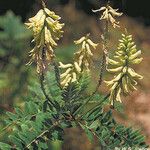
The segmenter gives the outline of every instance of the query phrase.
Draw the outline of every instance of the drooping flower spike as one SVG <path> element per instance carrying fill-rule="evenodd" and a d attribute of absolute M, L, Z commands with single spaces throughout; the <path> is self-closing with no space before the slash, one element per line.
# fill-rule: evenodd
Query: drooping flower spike
<path fill-rule="evenodd" d="M 110 90 L 110 97 L 111 103 L 113 106 L 114 100 L 122 102 L 121 101 L 121 94 L 127 95 L 128 94 L 133 90 L 136 90 L 137 80 L 144 78 L 133 70 L 131 67 L 131 65 L 138 64 L 142 61 L 143 58 L 140 57 L 141 53 L 141 50 L 137 50 L 136 46 L 133 41 L 131 35 L 128 35 L 122 34 L 122 39 L 118 41 L 120 42 L 118 48 L 115 52 L 114 57 L 113 59 L 109 58 L 108 61 L 109 65 L 113 67 L 114 68 L 108 69 L 107 67 L 107 71 L 111 73 L 115 74 L 114 79 L 113 79 L 109 81 L 105 81 L 106 84 L 111 87 Z"/>
<path fill-rule="evenodd" d="M 32 42 L 36 43 L 35 44 L 34 48 L 30 51 L 30 54 L 31 58 L 28 64 L 31 64 L 34 60 L 37 64 L 37 72 L 40 73 L 45 70 L 46 70 L 47 66 L 53 59 L 55 55 L 54 54 L 54 49 L 57 45 L 57 40 L 59 40 L 62 35 L 63 32 L 62 29 L 64 25 L 65 24 L 61 24 L 59 21 L 61 18 L 52 11 L 46 8 L 42 8 L 44 9 L 39 10 L 39 12 L 33 17 L 29 19 L 29 23 L 25 23 L 27 26 L 33 33 L 34 38 Z M 44 56 L 44 60 L 43 58 Z"/>
<path fill-rule="evenodd" d="M 100 18 L 100 20 L 106 20 L 111 23 L 114 28 L 119 27 L 120 27 L 119 24 L 118 20 L 117 22 L 115 18 L 115 17 L 119 17 L 123 14 L 118 12 L 117 13 L 118 9 L 114 9 L 110 6 L 109 5 L 105 7 L 101 7 L 100 9 L 94 10 L 92 11 L 95 12 L 99 12 L 103 11 L 103 13 Z"/>
<path fill-rule="evenodd" d="M 92 49 L 96 49 L 97 45 L 89 39 L 89 35 L 87 35 L 83 37 L 76 41 L 74 41 L 77 46 L 78 44 L 80 48 L 79 49 L 75 54 L 74 52 L 74 60 L 73 64 L 63 64 L 62 62 L 58 63 L 61 65 L 59 67 L 63 69 L 66 69 L 66 71 L 60 75 L 61 79 L 61 83 L 62 87 L 65 87 L 69 85 L 69 83 L 76 82 L 77 82 L 81 74 L 87 72 L 85 73 L 89 73 L 90 69 L 89 68 L 92 62 L 93 52 L 92 54 Z"/>

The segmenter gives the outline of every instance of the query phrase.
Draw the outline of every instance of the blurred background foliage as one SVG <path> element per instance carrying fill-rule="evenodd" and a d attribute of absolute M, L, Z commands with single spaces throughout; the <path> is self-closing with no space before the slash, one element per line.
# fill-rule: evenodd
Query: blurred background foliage
<path fill-rule="evenodd" d="M 29 72 L 31 72 L 25 66 L 27 55 L 27 48 L 28 50 L 30 44 L 29 43 L 31 35 L 31 34 L 25 27 L 21 21 L 21 17 L 16 17 L 12 11 L 8 11 L 4 16 L 0 16 L 0 29 L 1 27 L 0 36 L 0 71 L 1 69 L 0 76 L 0 93 L 1 104 L 6 104 L 9 106 L 4 106 L 4 108 L 8 109 L 8 107 L 12 107 L 14 103 L 14 100 L 20 98 L 20 96 L 24 96 L 20 93 L 25 93 L 25 86 L 23 85 L 26 85 L 28 81 Z"/>
<path fill-rule="evenodd" d="M 13 105 L 22 105 L 27 92 L 28 86 L 33 80 L 38 80 L 37 76 L 35 72 L 36 70 L 34 66 L 30 67 L 25 65 L 28 61 L 28 52 L 32 46 L 30 43 L 31 38 L 31 34 L 25 27 L 23 23 L 31 16 L 35 14 L 40 7 L 40 0 L 0 0 L 0 114 L 0 128 L 2 128 L 4 123 L 6 111 L 13 111 Z M 127 125 L 134 125 L 136 129 L 140 127 L 147 138 L 147 142 L 150 143 L 150 109 L 149 111 L 150 105 L 149 99 L 150 93 L 150 72 L 149 68 L 150 58 L 150 18 L 150 12 L 148 0 L 139 1 L 135 0 L 109 0 L 115 8 L 118 8 L 126 14 L 120 19 L 121 27 L 120 31 L 110 29 L 110 36 L 111 42 L 109 42 L 110 50 L 114 51 L 117 41 L 120 36 L 121 32 L 123 32 L 125 26 L 128 30 L 128 32 L 132 34 L 137 43 L 138 48 L 142 49 L 144 61 L 135 69 L 144 76 L 144 80 L 140 82 L 139 91 L 133 93 L 129 96 L 125 97 L 124 104 L 125 104 L 124 113 L 114 113 L 118 121 Z M 103 24 L 98 19 L 98 14 L 95 14 L 90 10 L 100 8 L 107 0 L 46 0 L 47 6 L 52 10 L 53 10 L 62 17 L 62 22 L 65 22 L 64 32 L 65 31 L 63 39 L 60 41 L 59 46 L 56 50 L 56 52 L 58 59 L 64 62 L 70 62 L 76 48 L 73 43 L 73 40 L 75 40 L 87 33 L 91 33 L 92 40 L 96 42 L 101 42 L 100 37 L 103 30 Z M 98 77 L 101 49 L 101 43 L 95 52 L 94 61 L 95 68 L 93 68 L 93 87 L 95 86 L 95 82 Z M 108 89 L 104 84 L 101 89 L 104 94 Z M 106 77 L 110 77 L 106 73 Z"/>

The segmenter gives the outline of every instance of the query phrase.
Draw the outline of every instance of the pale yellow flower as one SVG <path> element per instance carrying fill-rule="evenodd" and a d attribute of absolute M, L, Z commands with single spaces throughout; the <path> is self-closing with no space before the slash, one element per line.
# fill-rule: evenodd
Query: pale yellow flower
<path fill-rule="evenodd" d="M 106 20 L 111 23 L 114 28 L 119 27 L 120 27 L 119 24 L 118 20 L 117 22 L 115 18 L 115 17 L 119 17 L 123 14 L 118 12 L 117 13 L 118 9 L 114 9 L 110 6 L 109 5 L 105 7 L 101 7 L 101 8 L 97 10 L 93 10 L 93 12 L 96 12 L 103 11 L 103 13 L 101 17 L 100 16 L 100 20 Z"/>
<path fill-rule="evenodd" d="M 64 25 L 65 24 L 61 24 L 59 21 L 61 18 L 52 11 L 46 8 L 44 8 L 40 10 L 39 11 L 34 17 L 30 18 L 28 23 L 25 23 L 29 29 L 33 32 L 33 37 L 35 38 L 31 41 L 35 43 L 35 47 L 30 51 L 30 56 L 31 58 L 29 63 L 27 64 L 31 64 L 34 60 L 37 64 L 37 72 L 40 73 L 46 70 L 48 65 L 48 64 L 52 62 L 54 57 L 55 57 L 54 53 L 54 49 L 57 45 L 57 40 L 59 40 L 62 35 L 63 32 L 62 29 Z"/>
<path fill-rule="evenodd" d="M 60 75 L 61 79 L 61 84 L 63 88 L 67 87 L 70 83 L 77 82 L 78 82 L 79 77 L 83 74 L 82 73 L 88 72 L 89 73 L 93 55 L 92 50 L 92 49 L 96 49 L 97 45 L 89 39 L 89 35 L 88 35 L 86 36 L 85 36 L 76 41 L 74 41 L 76 45 L 79 45 L 79 49 L 74 55 L 74 62 L 71 64 L 64 64 L 61 62 L 59 62 L 59 66 L 60 68 L 65 70 L 65 72 Z"/>
<path fill-rule="evenodd" d="M 142 60 L 142 58 L 140 58 L 141 52 L 141 50 L 137 50 L 136 46 L 132 40 L 132 36 L 130 35 L 125 35 L 123 34 L 119 44 L 118 48 L 115 52 L 114 57 L 114 59 L 110 59 L 109 57 L 108 61 L 109 65 L 113 67 L 106 70 L 111 73 L 115 74 L 114 78 L 113 79 L 109 81 L 105 81 L 105 82 L 109 87 L 110 85 L 110 96 L 111 104 L 113 104 L 114 100 L 120 101 L 121 103 L 121 94 L 127 95 L 128 94 L 133 90 L 136 90 L 137 80 L 144 78 L 133 70 L 131 67 L 132 64 L 139 64 Z"/>
<path fill-rule="evenodd" d="M 78 63 L 82 70 L 87 71 L 88 71 L 91 69 L 89 68 L 92 62 L 92 60 L 93 54 L 92 49 L 96 49 L 96 48 L 98 44 L 94 43 L 90 38 L 89 40 L 89 35 L 88 35 L 86 36 L 85 36 L 76 41 L 74 41 L 76 45 L 79 45 L 79 50 L 74 54 L 75 56 L 75 61 L 78 62 Z"/>

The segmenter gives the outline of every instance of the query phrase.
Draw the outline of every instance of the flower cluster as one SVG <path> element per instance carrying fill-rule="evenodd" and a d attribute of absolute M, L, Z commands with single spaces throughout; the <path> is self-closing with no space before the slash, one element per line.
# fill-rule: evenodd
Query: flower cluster
<path fill-rule="evenodd" d="M 121 93 L 125 95 L 129 94 L 129 92 L 136 89 L 135 85 L 137 85 L 137 81 L 138 79 L 142 79 L 143 77 L 134 71 L 135 70 L 131 68 L 131 65 L 135 64 L 139 64 L 142 60 L 141 56 L 140 58 L 141 52 L 141 50 L 137 50 L 136 46 L 132 40 L 132 36 L 130 35 L 126 35 L 122 34 L 122 39 L 118 41 L 120 41 L 118 48 L 115 52 L 114 57 L 114 59 L 110 59 L 109 57 L 108 61 L 109 65 L 113 66 L 112 70 L 107 68 L 108 72 L 113 73 L 115 74 L 115 78 L 110 81 L 105 81 L 107 85 L 111 87 L 110 90 L 110 96 L 111 104 L 113 104 L 114 100 L 120 101 L 121 103 L 121 96 L 120 98 Z"/>
<path fill-rule="evenodd" d="M 89 33 L 88 35 L 83 37 L 80 39 L 76 41 L 74 41 L 76 45 L 81 45 L 81 48 L 80 46 L 79 51 L 74 54 L 75 56 L 75 62 L 76 60 L 79 65 L 82 71 L 90 71 L 89 68 L 92 62 L 92 59 L 91 59 L 93 55 L 92 50 L 91 52 L 91 48 L 96 49 L 96 48 L 98 44 L 97 44 L 93 42 L 89 39 Z"/>
<path fill-rule="evenodd" d="M 116 21 L 115 17 L 119 17 L 123 14 L 118 12 L 117 13 L 118 9 L 114 9 L 110 6 L 109 5 L 105 7 L 101 7 L 101 8 L 97 10 L 93 10 L 93 12 L 96 12 L 103 11 L 103 13 L 101 17 L 100 16 L 100 20 L 106 20 L 111 23 L 114 28 L 119 27 L 120 27 L 119 24 L 120 23 Z"/>
<path fill-rule="evenodd" d="M 34 60 L 37 64 L 37 72 L 39 73 L 45 70 L 46 69 L 48 64 L 52 61 L 54 57 L 54 53 L 53 50 L 57 45 L 56 41 L 59 40 L 63 33 L 62 28 L 64 25 L 65 24 L 61 24 L 59 21 L 61 18 L 53 12 L 46 8 L 42 8 L 44 9 L 39 10 L 39 12 L 33 17 L 29 19 L 29 23 L 25 23 L 29 29 L 31 29 L 34 37 L 33 42 L 35 42 L 35 46 L 34 47 L 30 52 L 31 59 L 29 63 L 27 64 L 31 64 Z"/>
<path fill-rule="evenodd" d="M 73 55 L 75 56 L 74 63 L 72 64 L 63 64 L 62 62 L 58 63 L 60 64 L 59 68 L 66 69 L 66 71 L 60 75 L 62 81 L 61 82 L 62 87 L 64 87 L 68 86 L 69 83 L 76 82 L 80 76 L 83 72 L 88 72 L 90 71 L 89 68 L 92 61 L 92 58 L 93 54 L 91 50 L 91 48 L 96 49 L 97 45 L 89 39 L 89 35 L 87 35 L 76 41 L 75 42 L 76 45 L 81 45 L 79 49 L 80 50 Z"/>

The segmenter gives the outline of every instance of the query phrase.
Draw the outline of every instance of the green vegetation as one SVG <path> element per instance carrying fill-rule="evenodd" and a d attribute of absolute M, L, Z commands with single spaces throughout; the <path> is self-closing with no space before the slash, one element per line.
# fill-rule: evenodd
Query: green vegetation
<path fill-rule="evenodd" d="M 0 95 L 1 103 L 4 104 L 8 104 L 8 107 L 13 105 L 14 100 L 20 99 L 25 93 L 27 84 L 26 84 L 29 80 L 30 68 L 29 70 L 25 64 L 27 60 L 27 51 L 29 47 L 29 43 L 31 36 L 31 34 L 25 27 L 21 22 L 20 18 L 15 16 L 12 12 L 8 11 L 6 15 L 0 17 L 0 29 L 1 27 L 0 36 Z"/>

